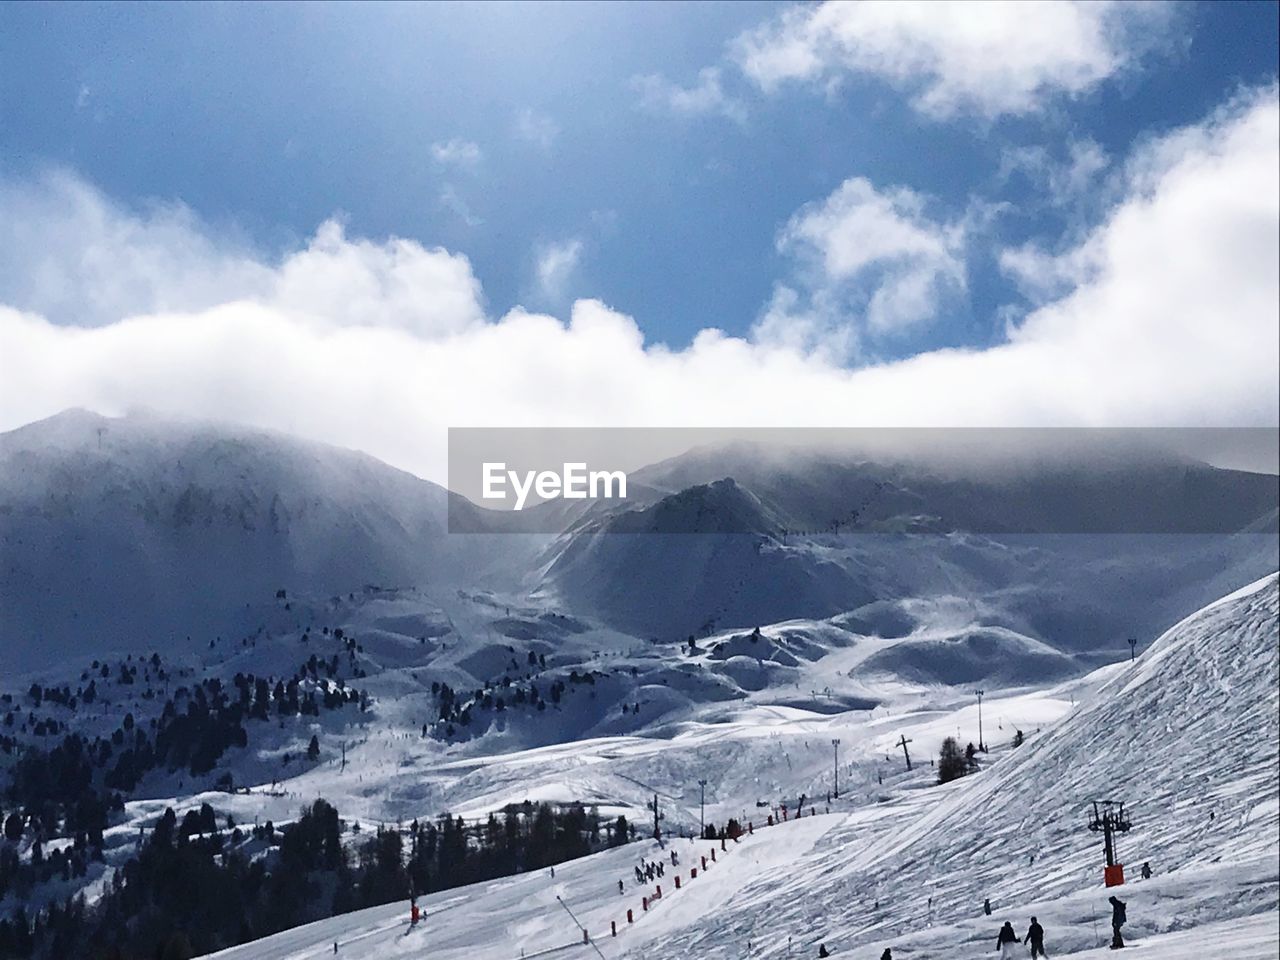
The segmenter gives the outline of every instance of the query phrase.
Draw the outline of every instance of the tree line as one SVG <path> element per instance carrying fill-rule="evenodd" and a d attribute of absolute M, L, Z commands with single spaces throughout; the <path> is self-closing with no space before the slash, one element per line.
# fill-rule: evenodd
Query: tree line
<path fill-rule="evenodd" d="M 22 909 L 0 923 L 0 959 L 29 960 L 81 957 L 90 960 L 179 960 L 256 939 L 308 922 L 398 900 L 408 901 L 414 896 L 545 867 L 630 841 L 636 832 L 624 817 L 604 822 L 596 811 L 580 805 L 515 804 L 477 824 L 444 814 L 434 821 L 384 829 L 364 837 L 358 824 L 346 825 L 331 804 L 319 799 L 303 809 L 297 821 L 278 830 L 271 822 L 244 831 L 228 817 L 221 823 L 208 803 L 179 820 L 172 808 L 166 810 L 134 857 L 113 874 L 105 894 L 91 906 L 79 895 L 30 915 Z"/>

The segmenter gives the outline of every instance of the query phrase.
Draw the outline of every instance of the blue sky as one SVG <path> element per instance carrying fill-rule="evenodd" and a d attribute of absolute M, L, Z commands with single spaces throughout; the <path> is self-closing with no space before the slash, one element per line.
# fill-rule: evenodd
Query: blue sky
<path fill-rule="evenodd" d="M 985 119 L 932 120 L 912 110 L 901 93 L 874 78 L 854 78 L 830 97 L 801 87 L 767 98 L 727 69 L 723 87 L 742 103 L 743 118 L 645 109 L 635 77 L 655 74 L 690 85 L 739 33 L 770 19 L 777 4 L 500 4 L 467 5 L 11 4 L 4 6 L 0 78 L 5 110 L 0 142 L 6 173 L 22 177 L 51 164 L 68 167 L 125 204 L 177 197 L 211 222 L 235 224 L 264 250 L 300 244 L 325 217 L 341 211 L 352 234 L 409 236 L 468 255 L 497 314 L 517 303 L 558 308 L 568 296 L 594 296 L 638 318 L 650 338 L 682 346 L 704 325 L 746 333 L 787 265 L 775 248 L 776 233 L 794 212 L 855 175 L 927 194 L 937 215 L 962 216 L 971 197 L 1029 207 L 1039 185 L 1020 175 L 1000 183 L 1001 158 L 1010 148 L 1036 146 L 1059 152 L 1073 138 L 1089 137 L 1111 156 L 1122 156 L 1139 137 L 1195 120 L 1242 84 L 1263 82 L 1276 73 L 1276 4 L 1219 3 L 1179 11 L 1163 48 L 1148 55 L 1144 67 L 1075 99 L 1053 97 L 1034 116 Z M 1017 296 L 981 255 L 971 265 L 970 296 L 953 302 L 943 324 L 874 345 L 877 353 L 898 354 L 941 343 L 984 343 L 998 333 L 995 310 Z M 1053 237 L 1071 227 L 1069 211 L 1038 208 L 1009 211 L 989 227 L 996 238 Z M 540 290 L 535 271 L 539 245 L 581 242 L 577 267 L 553 293 Z M 456 140 L 477 146 L 475 162 L 436 160 L 431 146 Z"/>
<path fill-rule="evenodd" d="M 466 260 L 485 322 L 494 323 L 518 305 L 568 321 L 575 302 L 591 297 L 634 322 L 647 349 L 689 353 L 700 332 L 714 327 L 752 347 L 792 351 L 801 365 L 819 359 L 836 374 L 960 347 L 980 350 L 1008 343 L 1011 329 L 1081 284 L 1072 260 L 1135 194 L 1135 158 L 1175 132 L 1205 125 L 1243 95 L 1272 104 L 1277 66 L 1277 4 L 1031 5 L 1016 9 L 904 4 L 890 13 L 856 4 L 713 3 L 255 4 L 7 4 L 0 7 L 0 197 L 12 225 L 0 239 L 0 304 L 40 314 L 56 326 L 98 327 L 161 308 L 209 309 L 219 279 L 274 269 L 310 245 L 325 221 L 337 217 L 347 243 L 387 244 L 400 237 Z M 86 253 L 80 247 L 33 262 L 32 247 L 62 250 L 66 236 L 45 243 L 59 204 L 89 204 L 95 223 L 131 224 L 123 231 L 153 253 L 161 244 L 200 295 L 156 294 L 156 277 L 130 278 L 67 295 L 31 278 L 79 277 Z M 180 259 L 195 250 L 217 268 Z"/>

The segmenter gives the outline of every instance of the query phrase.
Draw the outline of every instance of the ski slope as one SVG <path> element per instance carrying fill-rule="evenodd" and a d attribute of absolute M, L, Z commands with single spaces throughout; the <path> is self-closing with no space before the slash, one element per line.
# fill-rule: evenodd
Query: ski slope
<path fill-rule="evenodd" d="M 985 957 L 1005 918 L 1022 932 L 1034 913 L 1046 928 L 1050 955 L 1098 956 L 1108 930 L 1100 840 L 1085 829 L 1085 808 L 1090 799 L 1126 799 L 1135 828 L 1118 842 L 1131 881 L 1119 893 L 1129 904 L 1126 938 L 1143 954 L 1165 957 L 1275 957 L 1280 949 L 1280 748 L 1277 578 L 1273 574 L 1211 605 L 1169 630 L 1135 663 L 1101 670 L 1092 693 L 1042 735 L 1007 753 L 983 772 L 943 787 L 924 789 L 924 778 L 903 779 L 874 798 L 856 791 L 814 816 L 757 831 L 729 848 L 694 881 L 687 871 L 712 843 L 673 839 L 665 850 L 650 840 L 531 874 L 424 897 L 426 920 L 408 933 L 407 904 L 394 904 L 312 924 L 214 955 L 235 960 L 297 960 L 334 954 L 359 960 L 405 956 L 494 960 L 538 956 L 597 956 L 651 960 L 815 956 L 822 942 L 838 956 L 876 956 L 889 945 L 897 958 Z M 662 898 L 647 912 L 639 899 L 656 885 L 635 886 L 631 871 L 638 859 L 665 856 L 676 849 L 682 866 L 668 868 Z M 1141 861 L 1150 860 L 1157 874 L 1147 882 L 1136 878 Z M 570 908 L 594 941 L 587 945 L 561 902 Z M 684 889 L 674 891 L 674 871 L 684 875 Z M 990 918 L 980 908 L 987 897 L 994 908 Z M 624 923 L 628 906 L 637 922 Z"/>

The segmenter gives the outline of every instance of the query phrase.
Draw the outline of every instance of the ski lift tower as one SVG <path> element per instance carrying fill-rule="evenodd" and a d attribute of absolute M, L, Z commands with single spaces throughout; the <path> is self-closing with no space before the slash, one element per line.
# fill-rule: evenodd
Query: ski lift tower
<path fill-rule="evenodd" d="M 1132 828 L 1122 802 L 1104 800 L 1092 802 L 1092 814 L 1087 827 L 1093 832 L 1103 833 L 1106 864 L 1104 872 L 1104 883 L 1107 888 L 1124 884 L 1123 864 L 1116 862 L 1115 834 L 1126 833 Z"/>

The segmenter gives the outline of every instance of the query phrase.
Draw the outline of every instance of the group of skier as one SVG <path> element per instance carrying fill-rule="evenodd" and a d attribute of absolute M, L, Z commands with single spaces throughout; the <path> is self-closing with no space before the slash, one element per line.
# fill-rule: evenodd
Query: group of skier
<path fill-rule="evenodd" d="M 1001 960 L 1015 960 L 1020 954 L 1016 946 L 1024 944 L 1029 948 L 1031 958 L 1048 957 L 1044 944 L 1045 931 L 1036 916 L 1032 916 L 1025 937 L 1018 938 L 1011 922 L 1006 921 L 998 932 L 996 947 Z M 1113 895 L 1109 899 L 1112 909 L 1112 936 L 1111 949 L 1124 948 L 1124 944 L 1121 929 L 1127 921 L 1125 903 Z M 831 954 L 825 944 L 819 943 L 818 958 L 829 958 Z M 891 950 L 886 947 L 879 960 L 892 960 Z M 989 916 L 992 911 L 989 899 L 983 903 L 984 913 Z M 1150 878 L 1149 864 L 1143 864 L 1143 878 Z"/>
<path fill-rule="evenodd" d="M 636 882 L 642 884 L 662 878 L 665 872 L 664 864 L 660 861 L 646 861 L 642 859 L 639 865 L 634 867 Z"/>
<path fill-rule="evenodd" d="M 1025 942 L 1030 948 L 1032 958 L 1048 956 L 1044 948 L 1044 930 L 1035 916 L 1031 916 L 1031 923 L 1023 940 L 1018 938 L 1011 923 L 1006 921 L 999 932 L 997 940 L 997 948 L 1002 959 L 1017 957 L 1015 945 Z"/>
<path fill-rule="evenodd" d="M 1011 923 L 1005 922 L 998 935 L 997 948 L 1002 959 L 1016 957 L 1015 944 L 1027 943 L 1032 958 L 1048 956 L 1044 946 L 1044 930 L 1035 916 L 1032 916 L 1030 925 L 1024 938 L 1020 940 L 1016 935 Z M 1108 898 L 1112 908 L 1111 924 L 1112 928 L 1112 938 L 1110 949 L 1125 948 L 1121 929 L 1127 921 L 1126 903 L 1113 895 Z M 1150 878 L 1150 866 L 1144 863 L 1144 878 Z M 990 913 L 989 900 L 984 905 L 984 912 Z"/>

